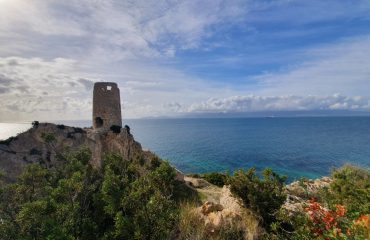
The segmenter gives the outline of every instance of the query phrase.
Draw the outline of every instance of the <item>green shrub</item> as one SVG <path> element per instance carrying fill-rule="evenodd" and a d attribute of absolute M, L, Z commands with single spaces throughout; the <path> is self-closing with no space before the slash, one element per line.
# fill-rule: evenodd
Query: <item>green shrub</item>
<path fill-rule="evenodd" d="M 332 178 L 332 182 L 329 189 L 322 191 L 321 198 L 333 209 L 337 203 L 345 206 L 348 212 L 348 216 L 353 219 L 357 218 L 366 213 L 370 213 L 370 169 L 362 169 L 358 167 L 347 165 L 333 171 L 331 178 Z"/>
<path fill-rule="evenodd" d="M 234 175 L 230 177 L 229 182 L 232 193 L 241 198 L 245 207 L 251 210 L 261 217 L 261 221 L 264 227 L 269 228 L 270 224 L 277 220 L 275 215 L 286 199 L 286 195 L 283 190 L 286 179 L 286 177 L 282 177 L 275 173 L 270 169 L 264 169 L 262 178 L 258 177 L 254 168 L 253 168 L 246 171 L 240 170 L 234 173 Z"/>
<path fill-rule="evenodd" d="M 32 124 L 33 127 L 36 128 L 38 127 L 39 123 L 39 121 L 33 121 Z"/>
<path fill-rule="evenodd" d="M 172 230 L 177 219 L 178 206 L 174 200 L 174 196 L 173 192 L 175 181 L 175 171 L 168 163 L 163 161 L 155 170 L 143 176 L 139 172 L 140 167 L 131 162 L 125 161 L 116 155 L 109 155 L 105 162 L 104 171 L 104 178 L 102 188 L 102 198 L 105 204 L 104 205 L 105 212 L 111 217 L 114 224 L 114 228 L 110 234 L 110 238 L 117 239 L 166 239 Z"/>
<path fill-rule="evenodd" d="M 155 156 L 151 158 L 149 164 L 149 169 L 152 170 L 153 170 L 159 167 L 160 166 L 162 161 L 156 156 Z"/>
<path fill-rule="evenodd" d="M 332 181 L 329 188 L 324 188 L 319 194 L 317 200 L 313 199 L 306 203 L 304 212 L 292 214 L 288 214 L 287 211 L 281 210 L 277 221 L 272 224 L 273 231 L 266 235 L 266 239 L 331 239 L 357 239 L 369 239 L 370 235 L 370 217 L 369 213 L 370 193 L 369 170 L 360 168 L 353 166 L 344 166 L 333 171 L 331 177 Z M 293 228 L 287 231 L 286 226 Z"/>
<path fill-rule="evenodd" d="M 220 187 L 222 187 L 226 184 L 228 179 L 228 175 L 226 174 L 214 172 L 210 173 L 207 173 L 202 175 L 201 177 L 210 183 Z"/>
<path fill-rule="evenodd" d="M 162 161 L 155 170 L 148 172 L 136 162 L 131 162 L 123 159 L 117 155 L 111 154 L 105 159 L 103 169 L 95 169 L 89 163 L 91 156 L 89 149 L 81 149 L 80 151 L 66 155 L 63 163 L 53 168 L 47 168 L 38 164 L 33 164 L 28 166 L 15 184 L 0 185 L 0 233 L 1 239 L 141 239 L 167 239 L 175 225 L 178 217 L 178 204 L 174 190 L 176 182 L 174 179 L 175 171 L 167 162 Z"/>
<path fill-rule="evenodd" d="M 127 133 L 130 134 L 131 134 L 130 131 L 130 127 L 127 125 L 124 126 L 124 127 Z"/>
<path fill-rule="evenodd" d="M 56 138 L 54 134 L 53 133 L 49 133 L 45 132 L 47 133 L 43 133 L 42 132 L 41 137 L 45 143 L 51 143 L 57 140 L 56 139 Z"/>
<path fill-rule="evenodd" d="M 227 240 L 235 240 L 239 239 L 241 240 L 246 238 L 246 227 L 240 222 L 234 222 L 236 223 L 231 223 L 223 225 L 220 230 L 218 234 L 218 239 Z"/>

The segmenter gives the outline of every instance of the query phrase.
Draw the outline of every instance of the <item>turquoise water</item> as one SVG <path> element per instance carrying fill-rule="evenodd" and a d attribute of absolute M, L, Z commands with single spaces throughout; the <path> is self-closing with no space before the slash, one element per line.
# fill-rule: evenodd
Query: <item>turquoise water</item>
<path fill-rule="evenodd" d="M 161 120 L 145 120 L 127 121 L 131 127 L 135 137 L 141 142 L 144 147 L 152 150 L 162 157 L 167 159 L 178 168 L 186 173 L 195 172 L 224 171 L 233 171 L 239 168 L 255 167 L 259 170 L 269 166 L 281 174 L 287 174 L 291 180 L 302 177 L 314 178 L 329 174 L 332 168 L 340 166 L 346 163 L 352 163 L 363 166 L 370 167 L 370 117 L 337 117 L 319 118 L 272 118 L 220 119 L 183 119 Z"/>
<path fill-rule="evenodd" d="M 143 147 L 151 150 L 163 158 L 168 159 L 172 164 L 185 173 L 217 171 L 233 171 L 239 168 L 255 167 L 259 170 L 269 166 L 279 173 L 288 175 L 293 180 L 302 177 L 314 178 L 329 174 L 332 168 L 340 166 L 346 163 L 351 163 L 370 168 L 370 117 L 303 117 L 301 118 L 242 118 L 208 119 L 158 119 L 124 120 L 124 124 L 129 125 L 133 134 Z M 63 122 L 68 125 L 85 126 L 91 125 L 87 120 L 77 122 Z"/>

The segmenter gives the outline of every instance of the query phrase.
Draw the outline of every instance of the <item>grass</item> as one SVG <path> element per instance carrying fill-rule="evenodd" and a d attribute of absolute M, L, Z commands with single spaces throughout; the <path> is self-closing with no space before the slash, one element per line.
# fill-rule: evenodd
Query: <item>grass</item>
<path fill-rule="evenodd" d="M 242 213 L 240 213 L 240 217 L 226 218 L 226 219 L 218 230 L 213 232 L 210 231 L 205 224 L 204 220 L 201 218 L 197 209 L 200 206 L 193 202 L 183 202 L 180 206 L 181 211 L 178 226 L 178 230 L 176 235 L 173 239 L 184 240 L 188 239 L 197 240 L 237 240 L 239 239 L 252 240 L 256 239 L 263 234 L 262 228 L 260 226 L 260 221 L 251 211 L 244 209 Z"/>

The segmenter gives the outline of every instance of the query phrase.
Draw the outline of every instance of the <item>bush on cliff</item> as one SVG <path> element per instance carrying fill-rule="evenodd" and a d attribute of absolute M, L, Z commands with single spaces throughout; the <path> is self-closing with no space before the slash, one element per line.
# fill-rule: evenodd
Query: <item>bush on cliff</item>
<path fill-rule="evenodd" d="M 278 220 L 273 225 L 274 231 L 266 236 L 266 239 L 315 239 L 319 240 L 324 239 L 332 240 L 341 239 L 345 240 L 370 239 L 370 213 L 369 209 L 370 195 L 370 173 L 368 169 L 362 169 L 352 166 L 344 166 L 344 167 L 334 170 L 331 176 L 332 181 L 329 188 L 324 188 L 317 199 L 312 199 L 305 204 L 303 212 L 299 212 L 292 215 L 283 210 L 280 212 Z M 289 225 L 294 228 L 289 231 L 284 230 L 285 225 Z"/>
<path fill-rule="evenodd" d="M 229 175 L 222 173 L 214 172 L 210 173 L 202 174 L 201 177 L 210 183 L 220 187 L 224 187 L 223 186 L 228 183 L 227 182 L 229 177 Z"/>
<path fill-rule="evenodd" d="M 32 124 L 33 127 L 36 128 L 38 127 L 39 123 L 39 121 L 33 121 Z"/>
<path fill-rule="evenodd" d="M 174 179 L 175 171 L 167 162 L 162 162 L 156 169 L 151 171 L 142 167 L 134 162 L 126 161 L 116 155 L 109 155 L 105 161 L 103 169 L 97 170 L 88 164 L 92 154 L 87 150 L 82 150 L 76 153 L 68 155 L 64 164 L 54 168 L 47 168 L 39 164 L 29 165 L 15 184 L 1 185 L 0 194 L 0 233 L 1 239 L 137 239 L 167 239 L 177 220 L 178 212 L 178 204 L 175 200 L 176 196 L 174 189 L 176 183 Z"/>
<path fill-rule="evenodd" d="M 143 176 L 138 172 L 138 166 L 133 165 L 117 156 L 111 155 L 106 160 L 104 168 L 104 179 L 102 185 L 102 199 L 104 203 L 104 209 L 106 213 L 110 217 L 114 224 L 113 230 L 105 234 L 110 239 L 166 239 L 170 233 L 177 219 L 177 215 L 178 211 L 176 202 L 174 200 L 173 191 L 175 183 L 175 171 L 167 162 L 163 162 L 159 167 Z"/>
<path fill-rule="evenodd" d="M 253 211 L 256 215 L 261 217 L 261 221 L 264 227 L 269 228 L 270 224 L 276 220 L 276 214 L 286 199 L 286 195 L 283 190 L 286 178 L 278 175 L 270 169 L 265 169 L 263 172 L 263 177 L 261 178 L 257 175 L 255 169 L 253 168 L 246 171 L 240 170 L 235 172 L 233 176 L 230 177 L 229 182 L 232 193 L 241 198 L 245 207 Z"/>
<path fill-rule="evenodd" d="M 323 198 L 330 207 L 334 207 L 339 204 L 346 206 L 348 214 L 351 218 L 358 218 L 361 214 L 366 213 L 370 213 L 370 169 L 363 169 L 353 166 L 348 165 L 340 168 L 333 171 L 332 176 L 332 182 L 329 189 L 325 189 L 321 194 L 321 198 Z"/>

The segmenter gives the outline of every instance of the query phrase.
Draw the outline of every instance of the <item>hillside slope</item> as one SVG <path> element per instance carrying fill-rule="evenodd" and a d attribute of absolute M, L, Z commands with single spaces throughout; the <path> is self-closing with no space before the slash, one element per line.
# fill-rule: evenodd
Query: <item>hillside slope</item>
<path fill-rule="evenodd" d="M 106 153 L 113 152 L 119 154 L 123 159 L 130 160 L 136 160 L 145 161 L 155 156 L 152 152 L 143 151 L 140 143 L 136 142 L 128 127 L 120 129 L 119 134 L 112 131 L 103 133 L 94 131 L 90 128 L 79 128 L 62 125 L 57 125 L 50 123 L 40 123 L 34 125 L 31 129 L 14 137 L 8 139 L 4 141 L 0 141 L 0 169 L 3 173 L 6 181 L 13 182 L 20 174 L 26 165 L 33 163 L 42 163 L 49 167 L 58 164 L 58 159 L 62 160 L 62 154 L 83 148 L 88 148 L 92 153 L 92 157 L 91 164 L 97 167 L 101 167 L 101 160 Z"/>

